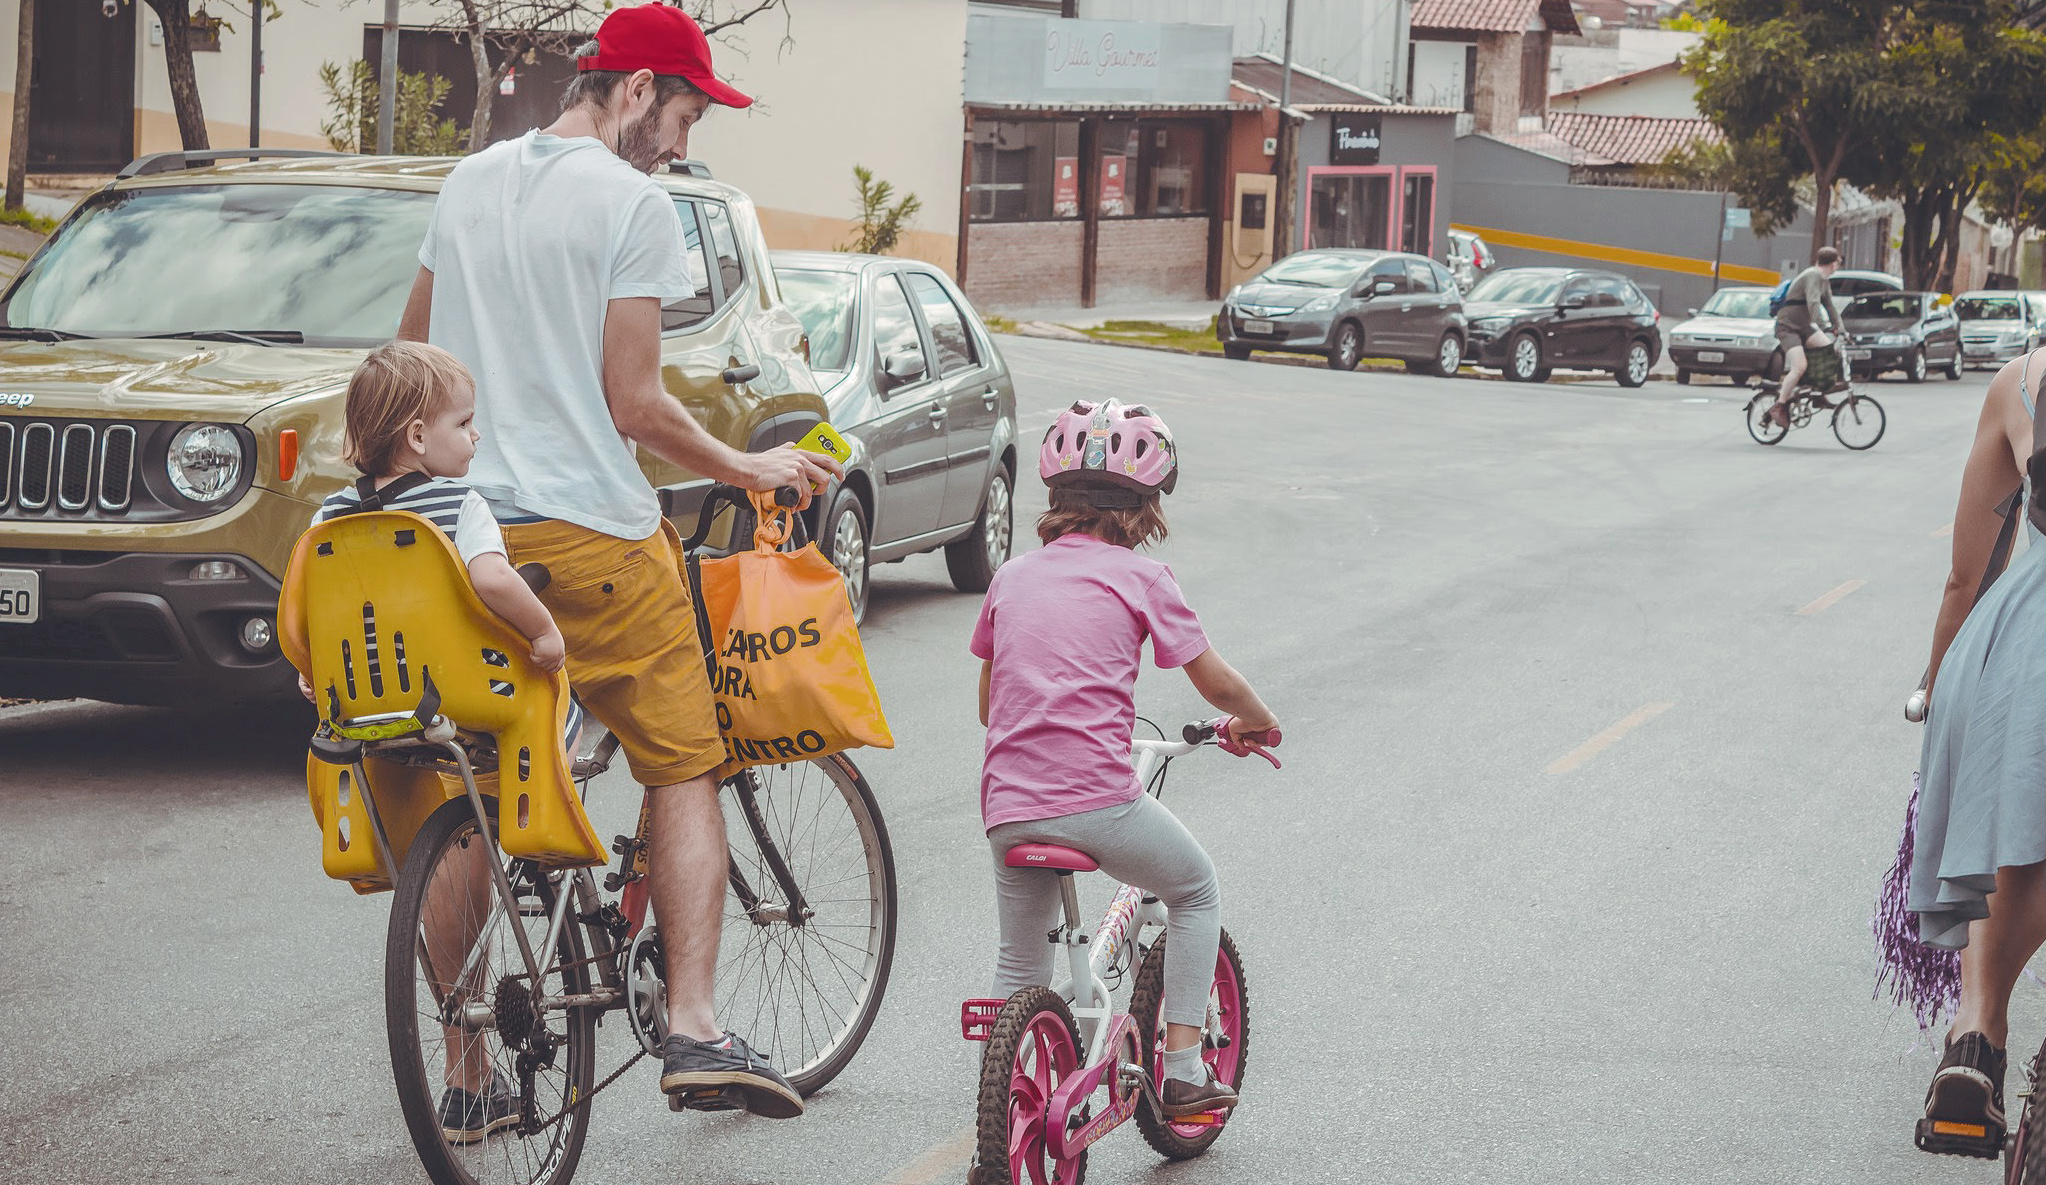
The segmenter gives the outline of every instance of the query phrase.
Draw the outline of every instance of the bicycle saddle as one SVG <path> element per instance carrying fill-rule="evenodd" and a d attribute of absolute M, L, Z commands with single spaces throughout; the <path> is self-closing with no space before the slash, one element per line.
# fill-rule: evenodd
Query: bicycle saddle
<path fill-rule="evenodd" d="M 497 766 L 496 781 L 478 788 L 497 797 L 500 842 L 506 852 L 555 867 L 601 864 L 606 854 L 575 792 L 562 739 L 571 725 L 566 679 L 534 666 L 528 640 L 482 605 L 448 537 L 426 519 L 407 511 L 379 511 L 345 515 L 316 525 L 301 536 L 287 569 L 278 619 L 282 651 L 313 685 L 325 735 L 360 746 L 352 753 L 316 753 L 307 759 L 308 794 L 323 835 L 323 864 L 328 874 L 366 892 L 388 888 L 397 870 L 386 868 L 373 838 L 366 798 L 373 802 L 397 862 L 429 813 L 463 790 L 431 769 L 378 758 L 379 748 L 421 757 L 457 731 L 488 738 L 492 745 L 464 744 L 473 768 Z M 355 757 L 367 757 L 361 769 L 368 785 L 357 785 Z"/>
<path fill-rule="evenodd" d="M 1051 844 L 1027 843 L 1011 847 L 1004 858 L 1007 867 L 1028 868 L 1045 868 L 1065 872 L 1084 872 L 1098 870 L 1098 864 L 1092 857 L 1075 849 Z"/>

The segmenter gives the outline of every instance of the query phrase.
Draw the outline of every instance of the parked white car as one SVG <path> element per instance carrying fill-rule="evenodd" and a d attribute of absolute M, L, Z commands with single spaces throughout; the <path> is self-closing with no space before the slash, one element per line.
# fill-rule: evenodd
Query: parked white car
<path fill-rule="evenodd" d="M 2030 352 L 2046 340 L 2046 294 L 2005 290 L 1984 290 L 1961 293 L 1954 301 L 1954 310 L 1960 320 L 1964 363 L 1968 366 L 1993 366 Z"/>
<path fill-rule="evenodd" d="M 1782 357 L 1774 332 L 1774 319 L 1768 312 L 1771 289 L 1755 287 L 1720 288 L 1701 309 L 1692 310 L 1692 317 L 1667 331 L 1669 351 L 1679 384 L 1689 383 L 1693 375 L 1726 375 L 1740 382 L 1755 374 L 1773 378 L 1781 374 Z"/>

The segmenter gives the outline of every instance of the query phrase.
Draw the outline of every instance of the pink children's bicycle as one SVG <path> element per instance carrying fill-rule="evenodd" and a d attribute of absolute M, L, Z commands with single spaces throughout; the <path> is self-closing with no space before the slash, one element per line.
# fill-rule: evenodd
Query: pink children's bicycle
<path fill-rule="evenodd" d="M 1225 1109 L 1166 1119 L 1158 1095 L 1166 1034 L 1161 1010 L 1165 949 L 1163 935 L 1147 945 L 1142 936 L 1165 922 L 1166 907 L 1138 885 L 1120 885 L 1092 938 L 1083 931 L 1073 872 L 1096 871 L 1097 863 L 1085 853 L 1053 844 L 1022 844 L 1006 853 L 1008 866 L 1049 868 L 1059 874 L 1065 922 L 1048 939 L 1067 950 L 1073 982 L 1062 992 L 1046 987 L 1024 988 L 1006 1000 L 972 998 L 961 1006 L 962 1035 L 985 1043 L 978 1097 L 976 1154 L 969 1185 L 1076 1185 L 1083 1180 L 1088 1147 L 1133 1116 L 1150 1147 L 1171 1160 L 1200 1156 L 1217 1140 L 1231 1113 Z M 1216 1079 L 1240 1090 L 1249 1049 L 1248 991 L 1240 956 L 1224 928 L 1210 992 L 1202 1055 Z M 1226 719 L 1184 726 L 1180 742 L 1134 738 L 1131 757 L 1146 792 L 1159 795 L 1171 760 L 1227 739 Z M 1112 996 L 1134 965 L 1136 971 L 1127 1011 L 1116 1009 Z M 1281 736 L 1277 728 L 1252 736 L 1262 746 L 1277 747 Z"/>

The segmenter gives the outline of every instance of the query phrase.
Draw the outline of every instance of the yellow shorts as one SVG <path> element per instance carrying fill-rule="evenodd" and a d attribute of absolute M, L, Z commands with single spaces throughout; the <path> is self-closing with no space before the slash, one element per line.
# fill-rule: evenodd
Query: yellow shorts
<path fill-rule="evenodd" d="M 642 785 L 656 787 L 680 783 L 716 769 L 725 759 L 678 536 L 664 519 L 659 532 L 640 541 L 623 540 L 568 523 L 553 520 L 502 527 L 511 564 L 542 563 L 552 580 L 539 595 L 564 636 L 568 679 L 585 706 L 619 738 L 631 771 Z"/>

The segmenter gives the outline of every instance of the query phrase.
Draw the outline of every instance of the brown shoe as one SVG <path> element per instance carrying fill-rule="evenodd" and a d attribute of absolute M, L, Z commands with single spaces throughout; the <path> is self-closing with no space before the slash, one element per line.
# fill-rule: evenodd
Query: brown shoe
<path fill-rule="evenodd" d="M 1788 404 L 1780 402 L 1771 406 L 1766 415 L 1768 420 L 1787 430 L 1789 426 Z"/>
<path fill-rule="evenodd" d="M 1180 1118 L 1201 1113 L 1232 1108 L 1238 1103 L 1238 1096 L 1232 1088 L 1221 1083 L 1209 1074 L 1205 1083 L 1193 1083 L 1173 1078 L 1167 1078 L 1160 1093 L 1164 1117 L 1169 1119 Z"/>

